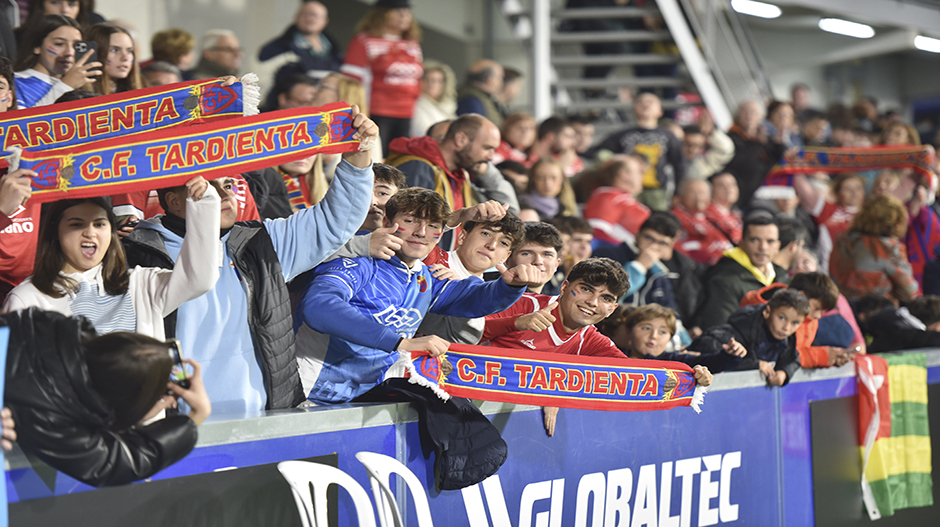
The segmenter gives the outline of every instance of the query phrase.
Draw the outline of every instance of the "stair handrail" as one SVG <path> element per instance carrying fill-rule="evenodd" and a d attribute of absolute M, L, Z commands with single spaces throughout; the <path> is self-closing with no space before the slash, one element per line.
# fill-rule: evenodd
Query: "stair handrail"
<path fill-rule="evenodd" d="M 680 7 L 678 0 L 657 0 L 657 5 L 688 70 L 706 106 L 709 110 L 717 127 L 724 129 L 729 129 L 733 121 L 726 97 L 719 85 L 715 66 L 706 61 L 686 20 Z M 731 89 L 724 81 L 726 91 Z"/>
<path fill-rule="evenodd" d="M 730 0 L 680 0 L 705 57 L 728 105 L 735 108 L 745 101 L 754 99 L 762 101 L 772 97 L 772 88 L 751 35 L 745 24 L 741 20 L 741 15 L 730 8 Z M 720 49 L 725 53 L 721 56 L 727 60 L 719 60 Z M 660 4 L 675 0 L 659 0 Z"/>

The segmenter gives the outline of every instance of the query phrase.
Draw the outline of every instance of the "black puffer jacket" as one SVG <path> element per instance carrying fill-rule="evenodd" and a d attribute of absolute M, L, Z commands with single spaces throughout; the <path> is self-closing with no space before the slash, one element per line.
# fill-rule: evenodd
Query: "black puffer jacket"
<path fill-rule="evenodd" d="M 226 247 L 245 286 L 248 303 L 248 322 L 259 365 L 264 376 L 268 410 L 293 408 L 305 400 L 295 357 L 293 323 L 290 299 L 276 251 L 262 221 L 236 222 L 226 243 Z M 122 241 L 129 266 L 146 266 L 172 269 L 173 262 L 159 233 L 150 229 L 136 229 Z M 177 311 L 164 319 L 166 335 L 175 335 Z"/>
<path fill-rule="evenodd" d="M 435 478 L 437 487 L 441 490 L 457 490 L 471 486 L 484 480 L 498 471 L 508 457 L 508 448 L 499 431 L 471 401 L 465 398 L 453 397 L 445 403 L 430 390 L 401 378 L 393 378 L 385 381 L 355 400 L 355 402 L 381 402 L 385 403 L 408 402 L 414 404 L 419 416 L 422 444 L 425 451 L 433 450 L 435 454 Z"/>
<path fill-rule="evenodd" d="M 146 478 L 180 460 L 192 450 L 197 440 L 197 426 L 188 416 L 174 415 L 147 426 L 116 432 L 109 430 L 115 416 L 105 402 L 92 388 L 80 340 L 96 336 L 91 323 L 83 317 L 69 317 L 33 308 L 0 316 L 0 326 L 10 327 L 10 334 L 6 372 L 5 403 L 13 412 L 19 444 L 25 452 L 36 456 L 52 467 L 76 479 L 93 486 L 118 485 Z"/>

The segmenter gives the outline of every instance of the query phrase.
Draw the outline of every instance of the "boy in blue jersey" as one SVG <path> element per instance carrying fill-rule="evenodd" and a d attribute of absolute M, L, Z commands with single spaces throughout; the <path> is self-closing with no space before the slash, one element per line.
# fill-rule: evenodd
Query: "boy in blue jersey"
<path fill-rule="evenodd" d="M 409 354 L 399 352 L 427 351 L 436 356 L 447 350 L 449 342 L 437 336 L 413 337 L 427 312 L 469 318 L 483 316 L 504 310 L 520 298 L 527 285 L 539 282 L 539 271 L 531 265 L 521 265 L 508 270 L 501 266 L 502 281 L 485 282 L 474 276 L 461 280 L 442 280 L 435 278 L 421 260 L 431 252 L 439 240 L 451 211 L 445 201 L 434 191 L 416 187 L 400 191 L 387 202 L 384 223 L 385 228 L 394 226 L 401 245 L 390 260 L 368 257 L 342 258 L 319 266 L 299 306 L 305 324 L 328 337 L 319 341 L 323 365 L 316 379 L 305 375 L 304 360 L 301 356 L 301 374 L 309 400 L 321 404 L 346 402 L 361 396 L 385 380 L 402 376 Z"/>

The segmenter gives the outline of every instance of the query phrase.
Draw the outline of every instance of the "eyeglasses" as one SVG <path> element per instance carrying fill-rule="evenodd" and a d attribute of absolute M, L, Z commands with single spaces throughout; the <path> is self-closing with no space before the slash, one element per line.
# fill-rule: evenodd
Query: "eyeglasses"
<path fill-rule="evenodd" d="M 662 247 L 668 247 L 672 245 L 673 242 L 674 241 L 668 238 L 664 239 L 659 239 L 652 236 L 644 233 L 641 237 L 645 240 L 651 243 L 658 245 Z"/>
<path fill-rule="evenodd" d="M 239 47 L 213 47 L 212 50 L 215 51 L 226 52 L 224 53 L 240 54 L 244 51 Z"/>

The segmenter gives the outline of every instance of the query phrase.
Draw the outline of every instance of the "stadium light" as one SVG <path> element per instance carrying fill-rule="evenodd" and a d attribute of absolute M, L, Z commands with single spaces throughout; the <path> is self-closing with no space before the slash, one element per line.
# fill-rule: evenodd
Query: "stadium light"
<path fill-rule="evenodd" d="M 934 53 L 940 53 L 940 40 L 924 36 L 918 35 L 914 39 L 913 44 L 917 49 Z"/>
<path fill-rule="evenodd" d="M 769 19 L 780 17 L 782 13 L 781 9 L 776 5 L 750 0 L 732 0 L 731 5 L 732 9 L 739 13 L 752 16 Z"/>
<path fill-rule="evenodd" d="M 865 39 L 873 37 L 875 33 L 874 29 L 870 26 L 845 20 L 834 18 L 825 18 L 818 21 L 818 26 L 821 30 L 832 33 L 857 38 Z"/>

